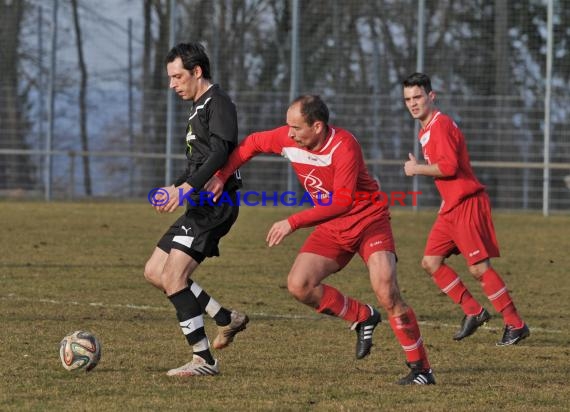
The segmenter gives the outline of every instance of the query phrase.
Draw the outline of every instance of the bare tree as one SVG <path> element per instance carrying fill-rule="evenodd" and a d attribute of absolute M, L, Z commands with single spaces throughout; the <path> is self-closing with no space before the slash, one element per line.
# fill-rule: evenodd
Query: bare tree
<path fill-rule="evenodd" d="M 24 92 L 20 92 L 20 79 L 19 72 L 21 63 L 20 38 L 27 2 L 23 1 L 16 1 L 12 2 L 0 1 L 0 68 L 1 72 L 0 81 L 0 148 L 21 149 L 27 149 L 25 138 L 31 126 L 27 119 L 26 109 L 28 104 L 27 87 Z M 25 155 L 0 155 L 0 188 L 5 189 L 26 188 L 30 186 L 33 170 L 29 157 Z"/>
<path fill-rule="evenodd" d="M 143 11 L 144 26 L 143 45 L 142 78 L 140 82 L 142 93 L 142 134 L 136 138 L 138 150 L 144 151 L 159 152 L 163 151 L 166 133 L 166 102 L 167 78 L 165 68 L 165 57 L 169 47 L 169 0 L 144 0 Z M 138 169 L 139 179 L 143 189 L 164 185 L 164 161 L 160 159 L 145 159 L 140 161 Z"/>
<path fill-rule="evenodd" d="M 77 0 L 71 0 L 74 28 L 75 30 L 78 61 L 81 77 L 79 95 L 80 121 L 80 129 L 81 149 L 86 153 L 89 149 L 89 141 L 87 129 L 87 87 L 88 75 L 84 57 L 81 26 L 79 20 Z M 88 155 L 82 156 L 83 164 L 83 177 L 85 192 L 87 196 L 91 196 L 92 192 L 90 166 L 90 160 Z"/>

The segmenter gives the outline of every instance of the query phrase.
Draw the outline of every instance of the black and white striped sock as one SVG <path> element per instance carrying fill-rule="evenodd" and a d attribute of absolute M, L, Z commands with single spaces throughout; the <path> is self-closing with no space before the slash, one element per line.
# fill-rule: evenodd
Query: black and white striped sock
<path fill-rule="evenodd" d="M 204 329 L 204 323 L 202 313 L 202 309 L 197 299 L 190 290 L 190 288 L 186 288 L 168 297 L 172 304 L 174 305 L 181 329 L 189 344 L 193 349 L 193 353 L 203 358 L 209 364 L 214 364 L 215 362 L 209 349 L 210 345 Z"/>
<path fill-rule="evenodd" d="M 192 293 L 196 298 L 203 312 L 208 314 L 212 318 L 213 318 L 218 326 L 223 326 L 228 325 L 231 321 L 231 312 L 223 307 L 194 281 L 190 279 L 188 281 L 188 285 Z"/>

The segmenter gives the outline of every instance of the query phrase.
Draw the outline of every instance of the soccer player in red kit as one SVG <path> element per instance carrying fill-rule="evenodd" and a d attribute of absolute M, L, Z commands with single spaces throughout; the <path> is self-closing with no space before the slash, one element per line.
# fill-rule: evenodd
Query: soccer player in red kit
<path fill-rule="evenodd" d="M 452 254 L 462 254 L 466 260 L 471 274 L 480 282 L 484 292 L 497 312 L 502 314 L 505 326 L 503 336 L 497 345 L 503 346 L 516 344 L 530 335 L 529 328 L 520 317 L 504 282 L 491 265 L 490 258 L 499 257 L 499 250 L 491 215 L 490 201 L 484 187 L 478 180 L 472 170 L 464 136 L 453 120 L 435 107 L 435 94 L 432 89 L 430 77 L 422 73 L 414 73 L 403 81 L 403 93 L 406 106 L 414 119 L 418 119 L 422 126 L 418 136 L 426 163 L 421 165 L 411 153 L 403 168 L 407 176 L 421 175 L 433 177 L 442 200 L 438 215 L 428 237 L 422 261 L 422 266 L 440 289 L 462 308 L 465 315 L 454 339 L 459 340 L 469 336 L 490 319 L 490 313 L 476 301 L 453 269 L 445 264 L 445 259 Z"/>
<path fill-rule="evenodd" d="M 317 95 L 304 95 L 292 102 L 287 112 L 286 125 L 272 130 L 252 134 L 242 141 L 230 156 L 227 163 L 205 187 L 214 193 L 216 200 L 221 201 L 220 195 L 225 181 L 241 166 L 257 154 L 272 153 L 284 156 L 290 161 L 303 187 L 313 200 L 314 207 L 294 214 L 272 225 L 266 239 L 269 247 L 279 245 L 285 237 L 300 228 L 316 226 L 305 242 L 295 260 L 288 276 L 288 290 L 298 300 L 322 313 L 338 317 L 350 322 L 357 333 L 356 358 L 361 359 L 370 353 L 374 328 L 380 321 L 380 315 L 376 309 L 343 294 L 332 286 L 321 283 L 325 278 L 346 266 L 355 253 L 359 254 L 367 266 L 372 287 L 380 304 L 387 312 L 390 325 L 405 353 L 410 373 L 398 381 L 399 384 L 434 384 L 435 382 L 414 312 L 401 298 L 396 276 L 396 255 L 387 206 L 362 194 L 377 193 L 380 186 L 369 174 L 365 166 L 360 145 L 352 134 L 345 130 L 328 125 L 329 113 L 327 106 Z M 346 193 L 352 194 L 352 201 L 346 202 Z"/>

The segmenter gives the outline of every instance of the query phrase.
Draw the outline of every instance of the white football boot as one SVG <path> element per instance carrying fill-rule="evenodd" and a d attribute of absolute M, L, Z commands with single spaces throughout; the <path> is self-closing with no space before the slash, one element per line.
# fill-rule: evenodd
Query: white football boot
<path fill-rule="evenodd" d="M 246 326 L 249 321 L 249 319 L 247 315 L 238 312 L 232 309 L 231 316 L 231 321 L 228 325 L 224 326 L 218 326 L 218 334 L 214 340 L 212 346 L 216 349 L 222 349 L 228 346 L 233 341 L 236 334 L 246 329 Z"/>
<path fill-rule="evenodd" d="M 192 361 L 178 368 L 172 369 L 167 372 L 168 376 L 182 377 L 193 376 L 211 376 L 219 374 L 219 367 L 218 362 L 216 359 L 214 365 L 207 364 L 205 360 L 199 356 L 193 355 Z"/>

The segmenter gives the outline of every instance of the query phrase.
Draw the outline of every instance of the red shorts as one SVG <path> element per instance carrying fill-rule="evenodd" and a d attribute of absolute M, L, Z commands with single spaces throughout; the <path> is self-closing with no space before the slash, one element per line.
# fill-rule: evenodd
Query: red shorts
<path fill-rule="evenodd" d="M 348 264 L 356 252 L 360 255 L 366 263 L 372 253 L 379 251 L 389 251 L 395 253 L 395 244 L 392 233 L 389 216 L 375 216 L 362 230 L 340 232 L 332 230 L 322 225 L 318 226 L 309 236 L 301 248 L 300 253 L 312 253 L 335 260 L 339 265 L 341 269 Z"/>
<path fill-rule="evenodd" d="M 452 254 L 462 254 L 470 266 L 480 262 L 486 259 L 500 256 L 498 245 L 492 220 L 491 210 L 489 198 L 486 192 L 481 192 L 465 199 L 450 211 L 443 214 L 439 214 L 428 236 L 424 256 L 439 256 L 448 257 Z"/>

